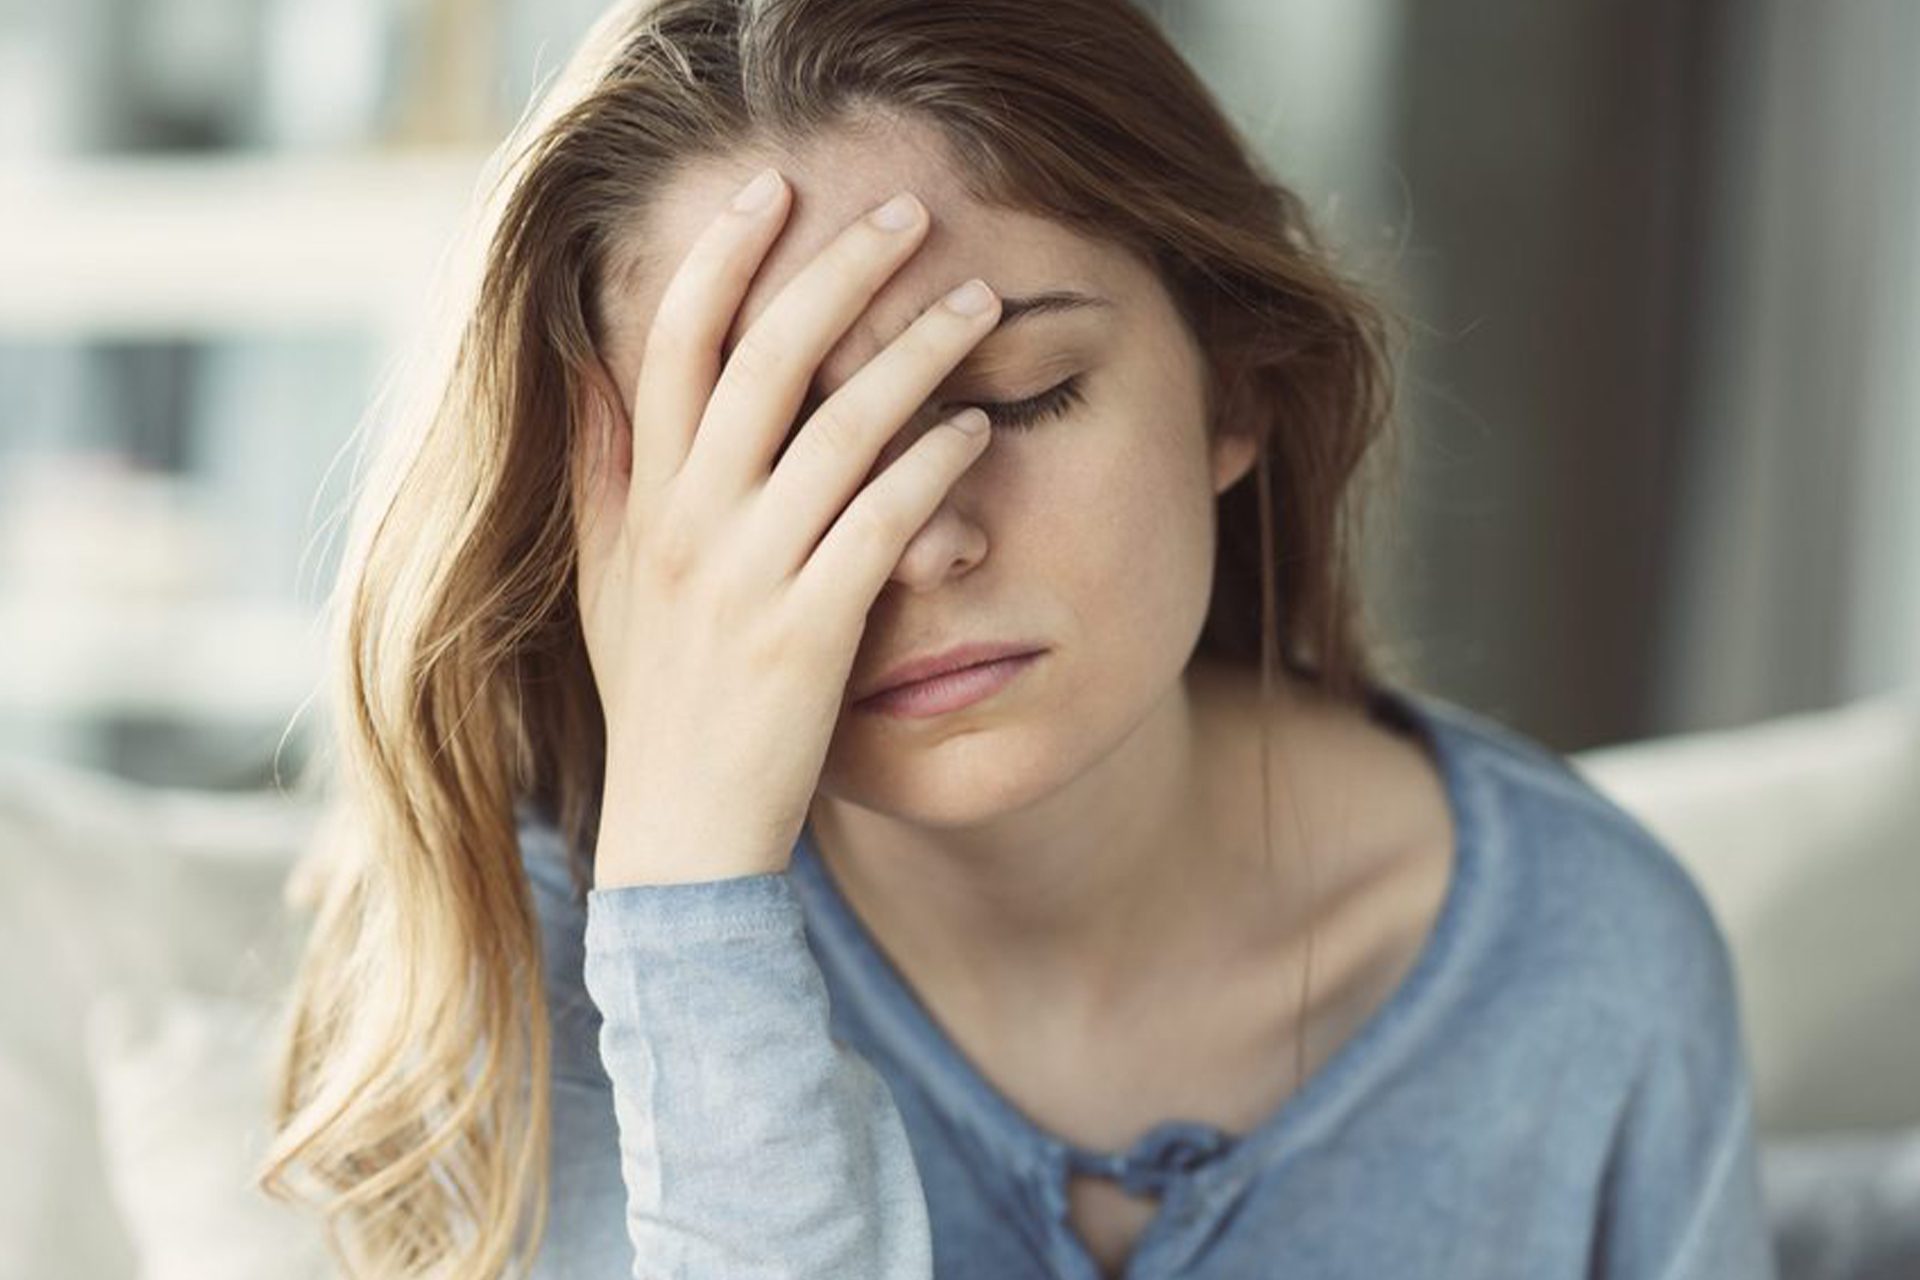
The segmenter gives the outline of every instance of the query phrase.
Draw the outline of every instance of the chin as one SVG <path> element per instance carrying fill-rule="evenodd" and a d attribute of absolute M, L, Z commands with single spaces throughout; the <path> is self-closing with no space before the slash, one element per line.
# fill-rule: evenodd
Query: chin
<path fill-rule="evenodd" d="M 1065 755 L 1040 743 L 1010 741 L 1015 735 L 983 725 L 917 746 L 900 737 L 836 742 L 817 790 L 831 798 L 923 827 L 953 829 L 976 826 L 1037 801 L 1064 783 Z"/>

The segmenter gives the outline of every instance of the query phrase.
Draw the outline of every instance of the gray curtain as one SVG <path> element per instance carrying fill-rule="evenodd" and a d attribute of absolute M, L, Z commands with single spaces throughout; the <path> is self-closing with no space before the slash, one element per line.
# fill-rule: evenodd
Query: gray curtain
<path fill-rule="evenodd" d="M 1920 684 L 1920 333 L 1920 5 L 1907 0 L 1863 0 L 1839 5 L 1753 0 L 1722 28 L 1719 53 L 1726 69 L 1713 104 L 1709 235 L 1700 244 L 1703 274 L 1689 403 L 1686 485 L 1663 642 L 1659 711 L 1674 723 L 1724 725 Z"/>

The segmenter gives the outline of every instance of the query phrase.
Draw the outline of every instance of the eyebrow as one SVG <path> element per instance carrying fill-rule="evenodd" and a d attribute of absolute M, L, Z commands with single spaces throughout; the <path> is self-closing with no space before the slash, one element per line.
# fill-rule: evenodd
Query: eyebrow
<path fill-rule="evenodd" d="M 1073 290 L 1060 290 L 1020 296 L 1007 296 L 1001 299 L 1001 314 L 994 330 L 998 332 L 1027 317 L 1099 308 L 1111 308 L 1112 304 L 1107 299 Z"/>
<path fill-rule="evenodd" d="M 1026 295 L 1010 295 L 1001 299 L 1001 314 L 996 324 L 982 340 L 987 340 L 1005 331 L 1009 326 L 1029 318 L 1085 311 L 1113 309 L 1114 304 L 1102 297 L 1071 290 L 1055 290 Z M 942 382 L 942 387 L 965 379 L 977 372 L 982 363 L 982 355 L 977 347 L 968 351 Z"/>

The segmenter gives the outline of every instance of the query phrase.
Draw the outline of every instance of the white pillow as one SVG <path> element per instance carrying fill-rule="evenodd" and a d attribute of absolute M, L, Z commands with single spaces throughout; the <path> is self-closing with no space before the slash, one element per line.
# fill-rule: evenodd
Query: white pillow
<path fill-rule="evenodd" d="M 1752 1058 L 1760 1128 L 1768 1139 L 1852 1130 L 1890 1131 L 1920 1124 L 1920 884 L 1920 697 L 1898 694 L 1739 728 L 1653 739 L 1582 753 L 1573 761 L 1599 786 L 1670 845 L 1698 882 L 1728 938 L 1738 972 L 1743 1020 Z"/>
<path fill-rule="evenodd" d="M 134 1272 L 134 1244 L 110 1193 L 84 1040 L 85 1014 L 100 993 L 111 990 L 154 1001 L 180 989 L 264 999 L 284 987 L 297 951 L 299 921 L 282 907 L 280 886 L 314 821 L 313 809 L 284 797 L 170 791 L 145 787 L 57 762 L 0 752 L 0 972 L 0 1059 L 0 1277 L 57 1276 L 64 1280 L 123 1280 Z"/>
<path fill-rule="evenodd" d="M 270 1057 L 275 1008 L 248 1000 L 181 992 L 157 1000 L 125 990 L 99 996 L 86 1019 L 87 1056 L 97 1102 L 109 1186 L 134 1243 L 140 1280 L 256 1280 L 263 1276 L 301 1280 L 333 1274 L 317 1220 L 256 1190 L 252 1173 L 269 1140 Z"/>

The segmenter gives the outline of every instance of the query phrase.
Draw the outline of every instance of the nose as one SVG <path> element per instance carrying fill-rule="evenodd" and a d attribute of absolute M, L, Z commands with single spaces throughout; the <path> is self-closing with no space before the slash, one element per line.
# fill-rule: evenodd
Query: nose
<path fill-rule="evenodd" d="M 986 534 L 978 522 L 962 511 L 950 491 L 940 505 L 909 541 L 889 577 L 889 584 L 898 584 L 905 590 L 920 593 L 935 589 L 948 579 L 968 572 L 984 558 L 987 544 Z"/>
<path fill-rule="evenodd" d="M 980 467 L 983 460 L 976 460 L 944 491 L 938 506 L 909 540 L 889 577 L 889 583 L 915 593 L 933 590 L 950 577 L 966 573 L 984 558 L 988 544 L 985 530 L 973 512 L 976 504 L 968 500 L 973 481 L 972 472 Z M 930 418 L 896 434 L 877 462 L 873 474 L 880 474 L 932 423 Z"/>

